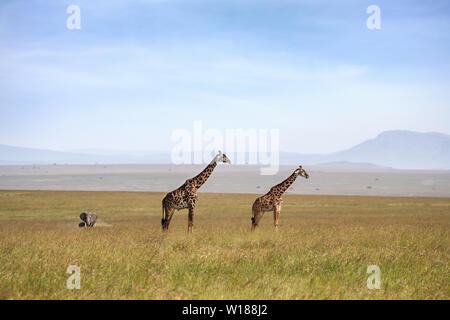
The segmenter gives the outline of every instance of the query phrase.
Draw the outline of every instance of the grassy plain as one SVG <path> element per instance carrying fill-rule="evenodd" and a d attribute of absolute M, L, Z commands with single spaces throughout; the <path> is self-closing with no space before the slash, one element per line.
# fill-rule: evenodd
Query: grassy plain
<path fill-rule="evenodd" d="M 199 194 L 199 202 L 194 221 L 194 235 L 187 235 L 187 211 L 176 211 L 168 233 L 162 234 L 160 225 L 162 193 L 124 192 L 13 191 L 0 191 L 0 299 L 450 299 L 449 233 L 450 229 L 450 198 L 411 198 L 286 195 L 280 217 L 280 230 L 274 233 L 272 214 L 266 213 L 257 232 L 250 233 L 251 204 L 257 195 L 243 194 Z M 69 290 L 66 286 L 68 265 L 78 265 L 81 269 L 81 290 Z M 369 290 L 366 285 L 368 265 L 378 265 L 381 270 L 381 290 Z M 92 211 L 98 213 L 99 221 L 92 230 L 77 228 L 81 211 Z"/>

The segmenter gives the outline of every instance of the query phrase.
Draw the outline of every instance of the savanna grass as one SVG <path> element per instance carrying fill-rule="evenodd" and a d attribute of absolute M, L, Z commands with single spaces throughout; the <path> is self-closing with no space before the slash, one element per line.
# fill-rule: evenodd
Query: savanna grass
<path fill-rule="evenodd" d="M 286 195 L 280 217 L 280 230 L 274 233 L 272 213 L 266 213 L 256 231 L 250 232 L 251 204 L 257 195 L 239 194 L 200 194 L 194 221 L 194 234 L 187 235 L 187 211 L 176 211 L 168 233 L 161 232 L 161 193 L 112 192 L 0 191 L 0 299 L 7 299 L 450 299 L 449 247 L 450 198 L 407 198 Z M 81 269 L 81 290 L 68 290 L 65 284 L 69 276 L 66 272 L 68 265 L 78 265 Z M 368 290 L 366 283 L 368 276 L 366 272 L 369 265 L 378 265 L 381 270 L 381 290 Z M 85 210 L 98 213 L 99 220 L 93 229 L 78 228 L 79 214 Z"/>

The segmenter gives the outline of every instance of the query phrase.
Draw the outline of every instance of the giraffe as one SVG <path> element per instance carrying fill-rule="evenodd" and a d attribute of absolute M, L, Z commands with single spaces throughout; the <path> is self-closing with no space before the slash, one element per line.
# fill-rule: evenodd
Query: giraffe
<path fill-rule="evenodd" d="M 280 215 L 282 200 L 282 195 L 296 179 L 299 175 L 307 179 L 310 177 L 300 165 L 289 177 L 279 184 L 272 187 L 268 193 L 256 199 L 252 207 L 252 231 L 256 228 L 265 211 L 273 211 L 274 215 L 274 225 L 276 230 L 278 229 L 279 213 Z"/>
<path fill-rule="evenodd" d="M 177 189 L 167 194 L 162 201 L 162 219 L 161 221 L 163 230 L 168 230 L 169 225 L 175 210 L 187 209 L 189 210 L 188 217 L 188 233 L 192 233 L 193 223 L 194 211 L 198 198 L 197 191 L 208 179 L 219 162 L 231 164 L 231 162 L 226 155 L 219 151 L 218 153 L 206 168 L 196 176 L 185 181 L 185 183 Z"/>

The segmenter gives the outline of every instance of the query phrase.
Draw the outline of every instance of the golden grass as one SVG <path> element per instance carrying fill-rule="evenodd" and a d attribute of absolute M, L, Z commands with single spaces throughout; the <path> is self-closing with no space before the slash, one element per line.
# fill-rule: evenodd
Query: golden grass
<path fill-rule="evenodd" d="M 251 204 L 257 195 L 235 194 L 200 194 L 194 222 L 194 235 L 187 236 L 187 211 L 176 212 L 168 233 L 162 234 L 160 225 L 162 193 L 17 191 L 0 191 L 0 299 L 306 299 L 450 299 L 449 247 L 450 198 L 407 198 L 286 195 L 281 213 L 279 232 L 274 232 L 272 214 L 266 213 L 257 232 L 250 233 Z M 81 290 L 68 290 L 66 287 L 68 265 L 81 266 Z M 378 265 L 381 269 L 381 290 L 369 290 L 366 285 L 368 265 Z M 77 228 L 81 211 L 95 211 L 100 218 L 96 226 L 90 230 Z"/>

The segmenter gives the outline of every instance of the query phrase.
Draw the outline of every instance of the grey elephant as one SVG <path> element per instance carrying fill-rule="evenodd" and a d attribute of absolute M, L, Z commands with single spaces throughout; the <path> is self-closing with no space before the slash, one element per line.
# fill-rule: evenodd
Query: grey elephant
<path fill-rule="evenodd" d="M 93 227 L 97 220 L 97 215 L 94 213 L 86 213 L 84 212 L 80 214 L 80 217 L 83 222 L 82 221 L 79 225 L 79 227 L 85 227 L 85 226 L 89 228 Z"/>

